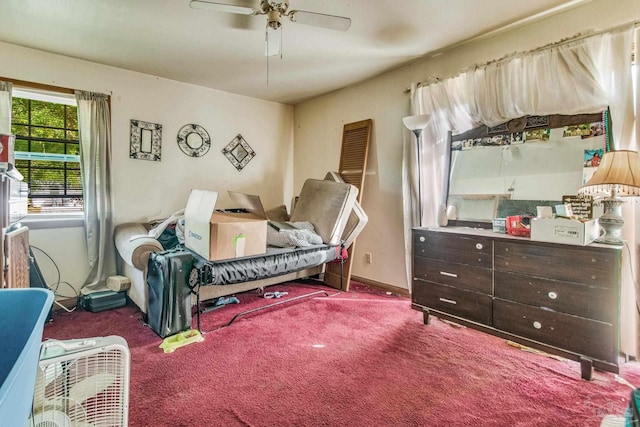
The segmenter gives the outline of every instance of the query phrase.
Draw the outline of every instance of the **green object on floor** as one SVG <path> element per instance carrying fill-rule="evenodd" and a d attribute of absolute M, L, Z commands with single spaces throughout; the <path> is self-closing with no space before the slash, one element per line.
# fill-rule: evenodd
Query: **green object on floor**
<path fill-rule="evenodd" d="M 195 342 L 200 342 L 204 341 L 204 339 L 199 331 L 190 329 L 190 330 L 185 331 L 165 338 L 162 343 L 159 347 L 163 349 L 165 353 L 170 353 L 174 351 L 178 348 L 182 347 Z"/>

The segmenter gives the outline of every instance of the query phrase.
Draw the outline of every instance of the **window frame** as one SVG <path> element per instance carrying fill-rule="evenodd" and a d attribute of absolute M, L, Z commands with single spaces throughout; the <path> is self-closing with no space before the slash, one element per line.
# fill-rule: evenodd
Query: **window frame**
<path fill-rule="evenodd" d="M 18 221 L 31 229 L 48 229 L 74 227 L 84 227 L 84 211 L 69 213 L 29 213 Z M 21 80 L 3 77 L 0 76 L 0 80 L 12 83 L 14 91 L 24 90 L 29 91 L 47 92 L 58 95 L 75 98 L 75 90 L 69 88 L 37 83 Z"/>

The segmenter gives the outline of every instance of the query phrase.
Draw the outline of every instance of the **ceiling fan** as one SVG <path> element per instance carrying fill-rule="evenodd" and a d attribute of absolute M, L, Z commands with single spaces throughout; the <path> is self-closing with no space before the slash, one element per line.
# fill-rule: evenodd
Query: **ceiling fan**
<path fill-rule="evenodd" d="M 299 10 L 289 10 L 289 0 L 278 1 L 261 0 L 259 8 L 253 8 L 209 1 L 207 0 L 191 0 L 190 7 L 196 9 L 208 9 L 222 12 L 246 15 L 267 15 L 265 55 L 270 56 L 274 56 L 281 55 L 281 46 L 282 42 L 281 29 L 281 20 L 283 16 L 288 18 L 293 22 L 325 28 L 340 31 L 344 31 L 348 30 L 351 24 L 351 18 Z"/>

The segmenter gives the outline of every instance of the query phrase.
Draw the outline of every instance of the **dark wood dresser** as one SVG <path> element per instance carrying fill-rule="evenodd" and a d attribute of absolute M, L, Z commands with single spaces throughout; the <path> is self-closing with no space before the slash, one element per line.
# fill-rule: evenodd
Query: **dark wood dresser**
<path fill-rule="evenodd" d="M 448 227 L 431 229 L 413 228 L 413 277 L 412 308 L 423 311 L 425 325 L 432 315 L 492 334 L 524 345 L 581 362 L 582 378 L 590 380 L 593 368 L 619 373 L 619 319 L 621 247 L 601 245 L 577 246 L 537 242 L 480 229 Z"/>

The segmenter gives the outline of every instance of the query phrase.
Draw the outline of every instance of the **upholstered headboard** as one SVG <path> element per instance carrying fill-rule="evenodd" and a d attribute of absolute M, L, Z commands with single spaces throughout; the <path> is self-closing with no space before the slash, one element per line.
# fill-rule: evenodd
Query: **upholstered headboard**
<path fill-rule="evenodd" d="M 290 218 L 290 222 L 308 221 L 314 226 L 316 233 L 320 235 L 326 244 L 339 244 L 356 200 L 358 189 L 353 185 L 325 180 L 308 179 L 304 184 L 299 197 Z"/>

